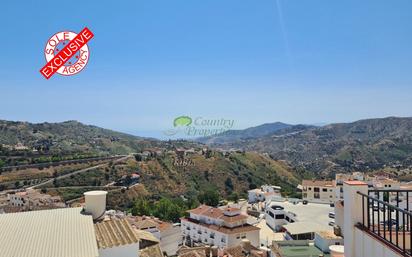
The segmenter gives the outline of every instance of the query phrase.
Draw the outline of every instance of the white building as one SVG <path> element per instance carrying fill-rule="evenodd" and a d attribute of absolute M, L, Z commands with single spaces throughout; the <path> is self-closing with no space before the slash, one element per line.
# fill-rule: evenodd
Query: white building
<path fill-rule="evenodd" d="M 158 240 L 150 233 L 132 228 L 126 219 L 119 220 L 93 219 L 93 217 L 100 217 L 106 206 L 106 196 L 104 191 L 86 192 L 86 208 L 65 208 L 4 214 L 0 215 L 0 256 L 5 257 L 115 257 L 163 257 Z"/>
<path fill-rule="evenodd" d="M 0 256 L 9 257 L 15 256 L 22 257 L 71 257 L 75 256 L 80 257 L 99 257 L 92 217 L 89 215 L 82 215 L 82 208 L 65 208 L 59 209 L 36 211 L 14 213 L 4 214 L 0 215 Z"/>
<path fill-rule="evenodd" d="M 302 199 L 311 203 L 322 203 L 327 204 L 334 203 L 335 201 L 336 194 L 335 189 L 335 182 L 333 181 L 315 180 L 303 180 L 302 183 Z"/>
<path fill-rule="evenodd" d="M 248 202 L 250 203 L 263 202 L 267 200 L 268 198 L 277 197 L 281 197 L 281 187 L 277 186 L 267 185 L 263 185 L 259 188 L 254 189 L 248 191 Z"/>
<path fill-rule="evenodd" d="M 247 224 L 248 215 L 241 213 L 240 209 L 227 207 L 223 209 L 215 208 L 203 205 L 195 209 L 189 211 L 189 218 L 181 218 L 182 229 L 182 233 L 187 241 L 192 244 L 198 243 L 203 244 L 213 245 L 223 249 L 224 248 L 235 246 L 240 244 L 243 239 L 248 239 L 252 245 L 258 247 L 260 243 L 260 228 Z"/>
<path fill-rule="evenodd" d="M 306 205 L 302 203 L 292 203 L 287 201 L 285 202 L 273 202 L 266 206 L 265 211 L 265 218 L 266 224 L 276 232 L 280 231 L 285 232 L 284 237 L 290 240 L 313 240 L 317 231 L 332 231 L 333 227 L 329 223 L 333 221 L 329 216 L 329 212 L 333 212 L 333 208 L 328 205 L 315 203 L 310 203 Z"/>
<path fill-rule="evenodd" d="M 95 227 L 96 238 L 99 252 L 99 257 L 110 257 L 114 256 L 119 257 L 138 257 L 139 249 L 139 238 L 135 232 L 125 218 L 121 220 L 110 220 L 98 222 L 94 225 Z"/>
<path fill-rule="evenodd" d="M 142 217 L 137 217 L 131 216 L 127 218 L 131 223 L 137 229 L 149 232 L 155 236 L 160 242 L 160 246 L 163 251 L 169 256 L 175 255 L 180 246 L 183 244 L 183 237 L 181 231 L 181 226 L 179 223 L 175 224 L 159 220 L 158 218 L 144 216 Z"/>
<path fill-rule="evenodd" d="M 408 219 L 406 220 L 412 220 L 410 210 L 405 211 L 404 209 L 398 208 L 390 203 L 385 203 L 373 195 L 368 193 L 368 184 L 360 181 L 344 181 L 344 201 L 340 200 L 335 205 L 335 213 L 342 213 L 343 215 L 335 216 L 336 224 L 343 233 L 345 250 L 345 257 L 368 257 L 372 256 L 381 257 L 411 256 L 411 234 L 409 226 L 403 226 L 400 221 L 396 217 L 401 217 L 405 215 Z M 378 203 L 386 208 L 376 208 Z M 392 216 L 392 221 L 389 222 L 388 216 Z"/>
<path fill-rule="evenodd" d="M 340 236 L 335 235 L 332 231 L 319 231 L 315 233 L 314 243 L 316 247 L 318 247 L 321 251 L 325 253 L 329 253 L 330 252 L 329 247 L 332 245 L 343 245 L 344 241 L 342 237 Z"/>
<path fill-rule="evenodd" d="M 335 189 L 336 197 L 335 195 L 336 200 L 339 199 L 343 199 L 343 182 L 346 181 L 353 181 L 351 180 L 358 181 L 365 181 L 365 177 L 364 173 L 360 172 L 354 172 L 350 174 L 343 173 L 339 173 L 335 175 Z"/>
<path fill-rule="evenodd" d="M 53 196 L 46 194 L 42 194 L 34 190 L 28 190 L 26 191 L 18 192 L 14 193 L 10 193 L 7 195 L 8 199 L 8 205 L 11 207 L 21 207 L 18 209 L 25 210 L 36 210 L 44 208 L 50 209 L 53 208 L 63 208 L 67 206 L 65 204 L 59 196 Z"/>

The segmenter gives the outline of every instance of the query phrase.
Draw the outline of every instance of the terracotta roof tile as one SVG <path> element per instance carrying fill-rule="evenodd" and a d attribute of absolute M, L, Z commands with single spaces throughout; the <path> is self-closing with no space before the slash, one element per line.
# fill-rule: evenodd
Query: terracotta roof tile
<path fill-rule="evenodd" d="M 258 231 L 261 229 L 260 228 L 247 224 L 238 227 L 232 228 L 230 228 L 222 226 L 212 225 L 201 223 L 197 221 L 192 219 L 183 218 L 180 220 L 190 222 L 196 224 L 210 229 L 215 231 L 227 234 L 233 234 L 246 232 L 253 231 Z"/>
<path fill-rule="evenodd" d="M 334 187 L 335 182 L 334 181 L 320 180 L 303 180 L 302 182 L 302 186 L 312 186 L 329 187 Z"/>

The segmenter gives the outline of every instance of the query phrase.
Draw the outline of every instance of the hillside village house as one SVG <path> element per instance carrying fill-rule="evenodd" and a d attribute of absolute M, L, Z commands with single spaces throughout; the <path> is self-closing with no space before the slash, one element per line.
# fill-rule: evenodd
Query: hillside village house
<path fill-rule="evenodd" d="M 35 190 L 27 190 L 22 192 L 10 193 L 7 195 L 8 203 L 8 207 L 16 207 L 13 209 L 21 211 L 34 210 L 47 209 L 58 208 L 62 208 L 66 207 L 66 205 L 59 196 L 53 196 L 46 194 L 42 194 Z"/>
<path fill-rule="evenodd" d="M 183 241 L 180 224 L 173 224 L 168 222 L 162 221 L 157 218 L 144 216 L 143 217 L 137 216 L 128 216 L 127 218 L 133 227 L 139 230 L 146 231 L 154 235 L 160 242 L 160 246 L 163 251 L 169 256 L 174 256 L 181 245 L 182 245 Z"/>
<path fill-rule="evenodd" d="M 248 202 L 250 203 L 263 202 L 267 200 L 268 198 L 281 197 L 281 187 L 277 186 L 267 185 L 263 185 L 259 188 L 253 189 L 248 191 Z"/>
<path fill-rule="evenodd" d="M 85 199 L 85 208 L 65 208 L 14 213 L 0 214 L 0 256 L 9 257 L 103 257 L 164 257 L 157 239 L 151 233 L 133 228 L 126 219 L 113 219 L 100 215 L 106 211 L 106 196 L 104 191 L 93 191 L 84 193 L 90 196 Z"/>
<path fill-rule="evenodd" d="M 341 199 L 343 199 L 343 182 L 346 181 L 363 181 L 365 180 L 365 176 L 364 173 L 360 172 L 354 172 L 350 174 L 343 173 L 339 173 L 335 175 L 335 184 L 336 200 Z"/>
<path fill-rule="evenodd" d="M 248 239 L 243 239 L 241 244 L 236 246 L 223 249 L 219 249 L 219 248 L 215 246 L 203 245 L 205 246 L 191 247 L 183 246 L 179 249 L 178 253 L 178 257 L 238 257 L 270 257 L 269 252 L 270 250 L 264 247 L 259 248 L 252 246 Z"/>
<path fill-rule="evenodd" d="M 232 247 L 240 244 L 243 239 L 248 239 L 252 245 L 258 247 L 260 243 L 260 228 L 247 224 L 248 215 L 241 213 L 240 209 L 230 207 L 226 207 L 222 209 L 210 207 L 211 206 L 202 205 L 197 208 L 189 211 L 189 218 L 181 218 L 182 229 L 182 233 L 188 243 L 192 245 L 198 243 L 213 245 L 223 249 L 224 248 Z"/>
<path fill-rule="evenodd" d="M 302 183 L 302 199 L 313 203 L 323 203 L 327 204 L 334 203 L 335 201 L 335 194 L 336 196 L 335 187 L 335 183 L 334 181 L 312 180 L 303 180 Z"/>

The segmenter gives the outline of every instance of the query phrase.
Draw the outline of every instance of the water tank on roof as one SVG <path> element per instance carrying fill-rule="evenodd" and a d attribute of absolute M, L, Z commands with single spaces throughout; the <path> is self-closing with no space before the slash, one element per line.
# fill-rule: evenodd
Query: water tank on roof
<path fill-rule="evenodd" d="M 332 257 L 344 257 L 344 246 L 340 245 L 331 245 L 329 248 L 331 256 Z"/>
<path fill-rule="evenodd" d="M 94 221 L 95 220 L 103 217 L 106 211 L 106 198 L 107 192 L 105 191 L 89 191 L 84 193 L 85 199 L 85 212 L 92 215 Z"/>

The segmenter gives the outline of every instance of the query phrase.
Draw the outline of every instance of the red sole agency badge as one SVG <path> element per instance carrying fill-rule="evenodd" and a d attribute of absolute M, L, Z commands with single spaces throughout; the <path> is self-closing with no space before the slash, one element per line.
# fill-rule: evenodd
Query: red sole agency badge
<path fill-rule="evenodd" d="M 94 35 L 88 28 L 84 28 L 79 34 L 69 31 L 65 31 L 59 32 L 52 36 L 47 42 L 44 52 L 47 63 L 39 72 L 47 79 L 56 73 L 66 76 L 75 75 L 84 69 L 89 61 L 90 53 L 87 43 Z"/>

